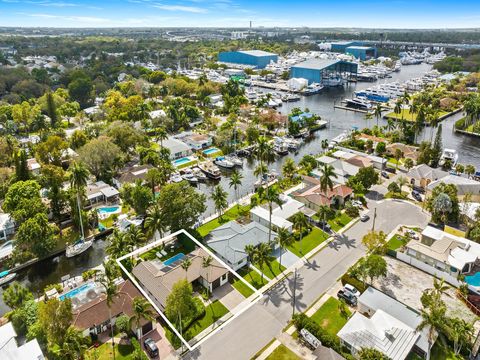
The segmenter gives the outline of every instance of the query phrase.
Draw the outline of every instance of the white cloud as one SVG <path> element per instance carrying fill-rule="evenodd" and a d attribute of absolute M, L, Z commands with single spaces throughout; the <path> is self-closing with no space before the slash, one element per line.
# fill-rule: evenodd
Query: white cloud
<path fill-rule="evenodd" d="M 193 6 L 173 5 L 160 4 L 156 4 L 152 6 L 154 7 L 162 10 L 169 11 L 178 11 L 182 12 L 199 13 L 206 13 L 209 11 L 206 9 L 202 8 Z"/>

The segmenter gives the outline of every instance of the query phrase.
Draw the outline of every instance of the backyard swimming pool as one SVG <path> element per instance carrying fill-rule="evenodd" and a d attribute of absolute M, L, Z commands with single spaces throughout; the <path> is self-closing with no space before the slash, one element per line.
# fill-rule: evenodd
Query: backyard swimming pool
<path fill-rule="evenodd" d="M 208 155 L 210 155 L 216 153 L 220 151 L 218 148 L 213 147 L 208 149 L 207 149 L 203 151 L 203 154 Z"/>
<path fill-rule="evenodd" d="M 95 284 L 91 282 L 84 284 L 81 286 L 70 291 L 65 294 L 61 295 L 59 298 L 59 300 L 63 301 L 63 300 L 71 298 L 83 292 L 85 292 L 89 290 L 90 289 L 95 287 Z"/>
<path fill-rule="evenodd" d="M 179 253 L 164 261 L 163 264 L 166 266 L 168 266 L 181 259 L 185 256 L 183 253 Z"/>
<path fill-rule="evenodd" d="M 470 285 L 477 287 L 480 287 L 480 272 L 478 272 L 473 275 L 465 276 L 465 282 Z"/>
<path fill-rule="evenodd" d="M 174 165 L 177 166 L 185 164 L 191 161 L 193 161 L 188 157 L 184 157 L 173 161 Z"/>
<path fill-rule="evenodd" d="M 97 209 L 98 213 L 103 214 L 108 214 L 117 213 L 120 211 L 120 207 L 118 206 L 113 206 L 109 207 L 101 207 Z"/>

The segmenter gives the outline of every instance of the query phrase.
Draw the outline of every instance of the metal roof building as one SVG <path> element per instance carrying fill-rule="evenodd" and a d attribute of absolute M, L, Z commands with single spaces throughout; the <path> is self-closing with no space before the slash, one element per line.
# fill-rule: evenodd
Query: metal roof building
<path fill-rule="evenodd" d="M 290 78 L 303 78 L 308 80 L 309 84 L 314 83 L 321 83 L 323 79 L 330 77 L 336 77 L 345 75 L 349 76 L 352 74 L 356 74 L 358 70 L 358 65 L 354 63 L 340 60 L 318 59 L 311 59 L 295 65 L 291 67 Z"/>
<path fill-rule="evenodd" d="M 227 63 L 231 63 L 245 65 L 249 65 L 261 69 L 266 67 L 271 61 L 276 62 L 278 61 L 278 55 L 276 54 L 260 50 L 249 50 L 247 51 L 240 51 L 220 52 L 218 56 L 218 61 Z"/>
<path fill-rule="evenodd" d="M 353 46 L 362 46 L 363 44 L 362 42 L 356 41 L 337 41 L 339 42 L 335 42 L 331 43 L 331 51 L 345 53 L 346 49 L 347 48 Z"/>
<path fill-rule="evenodd" d="M 363 46 L 350 46 L 346 48 L 345 53 L 354 56 L 354 57 L 363 61 L 373 58 L 377 58 L 377 50 L 375 47 Z"/>

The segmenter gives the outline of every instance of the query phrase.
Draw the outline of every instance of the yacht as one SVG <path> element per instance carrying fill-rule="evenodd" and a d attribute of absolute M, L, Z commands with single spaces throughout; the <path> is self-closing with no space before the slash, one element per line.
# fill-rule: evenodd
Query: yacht
<path fill-rule="evenodd" d="M 284 94 L 282 97 L 282 101 L 287 102 L 293 102 L 298 101 L 302 98 L 299 95 L 291 93 L 292 94 Z"/>
<path fill-rule="evenodd" d="M 18 274 L 14 273 L 10 273 L 9 270 L 5 270 L 7 271 L 0 272 L 0 286 L 2 286 L 13 280 L 16 276 Z"/>
<path fill-rule="evenodd" d="M 190 170 L 185 171 L 185 172 L 182 176 L 182 178 L 192 184 L 197 184 L 199 180 L 198 179 L 193 173 L 193 171 L 189 169 Z"/>
<path fill-rule="evenodd" d="M 194 175 L 196 177 L 199 182 L 206 181 L 207 179 L 207 177 L 204 172 L 203 172 L 198 168 L 196 167 L 192 169 L 193 176 Z"/>
<path fill-rule="evenodd" d="M 232 162 L 235 166 L 242 167 L 243 165 L 243 160 L 238 157 L 234 155 L 228 155 L 230 156 L 225 156 L 225 159 L 228 161 Z"/>
<path fill-rule="evenodd" d="M 356 91 L 355 94 L 358 97 L 363 97 L 371 101 L 382 102 L 387 102 L 390 100 L 390 96 L 384 92 L 381 92 L 375 89 L 368 89 L 364 90 Z"/>
<path fill-rule="evenodd" d="M 288 147 L 284 144 L 275 144 L 274 147 L 274 151 L 276 154 L 281 156 L 288 155 Z"/>
<path fill-rule="evenodd" d="M 228 169 L 233 169 L 235 166 L 235 164 L 222 155 L 221 157 L 217 157 L 214 161 L 214 164 L 220 167 Z"/>
<path fill-rule="evenodd" d="M 325 87 L 321 84 L 317 83 L 313 83 L 309 85 L 308 85 L 304 92 L 304 95 L 313 95 L 318 93 Z"/>
<path fill-rule="evenodd" d="M 454 149 L 449 149 L 445 148 L 443 151 L 443 152 L 440 159 L 440 165 L 442 166 L 447 160 L 451 162 L 453 168 L 457 164 L 458 158 L 458 152 Z"/>
<path fill-rule="evenodd" d="M 171 175 L 170 180 L 170 181 L 174 183 L 178 183 L 182 181 L 183 181 L 183 179 L 181 175 L 177 173 L 175 173 Z"/>
<path fill-rule="evenodd" d="M 257 180 L 254 184 L 254 186 L 255 190 L 261 187 L 267 186 L 269 184 L 277 179 L 277 175 L 274 173 L 270 173 L 268 174 L 264 174 L 261 179 Z"/>
<path fill-rule="evenodd" d="M 93 239 L 89 240 L 86 240 L 82 238 L 81 238 L 72 244 L 67 246 L 66 249 L 66 257 L 69 258 L 76 256 L 84 252 L 90 248 L 93 244 Z"/>
<path fill-rule="evenodd" d="M 345 100 L 347 107 L 355 109 L 363 110 L 367 110 L 367 111 L 372 109 L 372 105 L 370 101 L 369 101 L 365 98 L 360 97 L 356 97 L 354 98 Z"/>
<path fill-rule="evenodd" d="M 324 79 L 322 79 L 322 82 L 323 86 L 331 87 L 342 86 L 344 85 L 344 80 L 340 77 L 328 77 Z"/>
<path fill-rule="evenodd" d="M 208 161 L 198 164 L 198 168 L 209 178 L 212 179 L 217 180 L 221 178 L 221 173 L 218 167 L 210 161 Z"/>
<path fill-rule="evenodd" d="M 297 140 L 290 138 L 285 138 L 284 140 L 284 144 L 287 146 L 288 150 L 295 151 L 297 151 L 300 146 L 300 142 Z"/>

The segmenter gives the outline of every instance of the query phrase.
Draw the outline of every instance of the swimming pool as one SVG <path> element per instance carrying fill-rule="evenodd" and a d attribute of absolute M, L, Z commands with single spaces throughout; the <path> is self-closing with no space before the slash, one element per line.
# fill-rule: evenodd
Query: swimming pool
<path fill-rule="evenodd" d="M 207 149 L 203 151 L 203 154 L 207 155 L 211 155 L 212 154 L 221 151 L 217 148 L 213 147 L 208 149 Z"/>
<path fill-rule="evenodd" d="M 84 284 L 81 286 L 72 290 L 67 293 L 60 296 L 59 299 L 60 300 L 62 301 L 66 299 L 69 299 L 83 292 L 85 292 L 89 290 L 90 289 L 95 287 L 95 284 L 91 282 Z"/>
<path fill-rule="evenodd" d="M 465 276 L 465 282 L 470 285 L 477 287 L 480 287 L 480 272 L 478 272 L 473 275 Z"/>
<path fill-rule="evenodd" d="M 183 253 L 179 253 L 164 261 L 163 264 L 166 266 L 168 266 L 181 259 L 185 256 Z"/>
<path fill-rule="evenodd" d="M 120 207 L 118 206 L 114 206 L 110 207 L 101 207 L 97 209 L 98 213 L 105 214 L 109 214 L 116 213 L 120 211 Z"/>
<path fill-rule="evenodd" d="M 177 166 L 185 164 L 191 161 L 192 160 L 188 157 L 184 157 L 173 161 L 174 165 Z"/>

